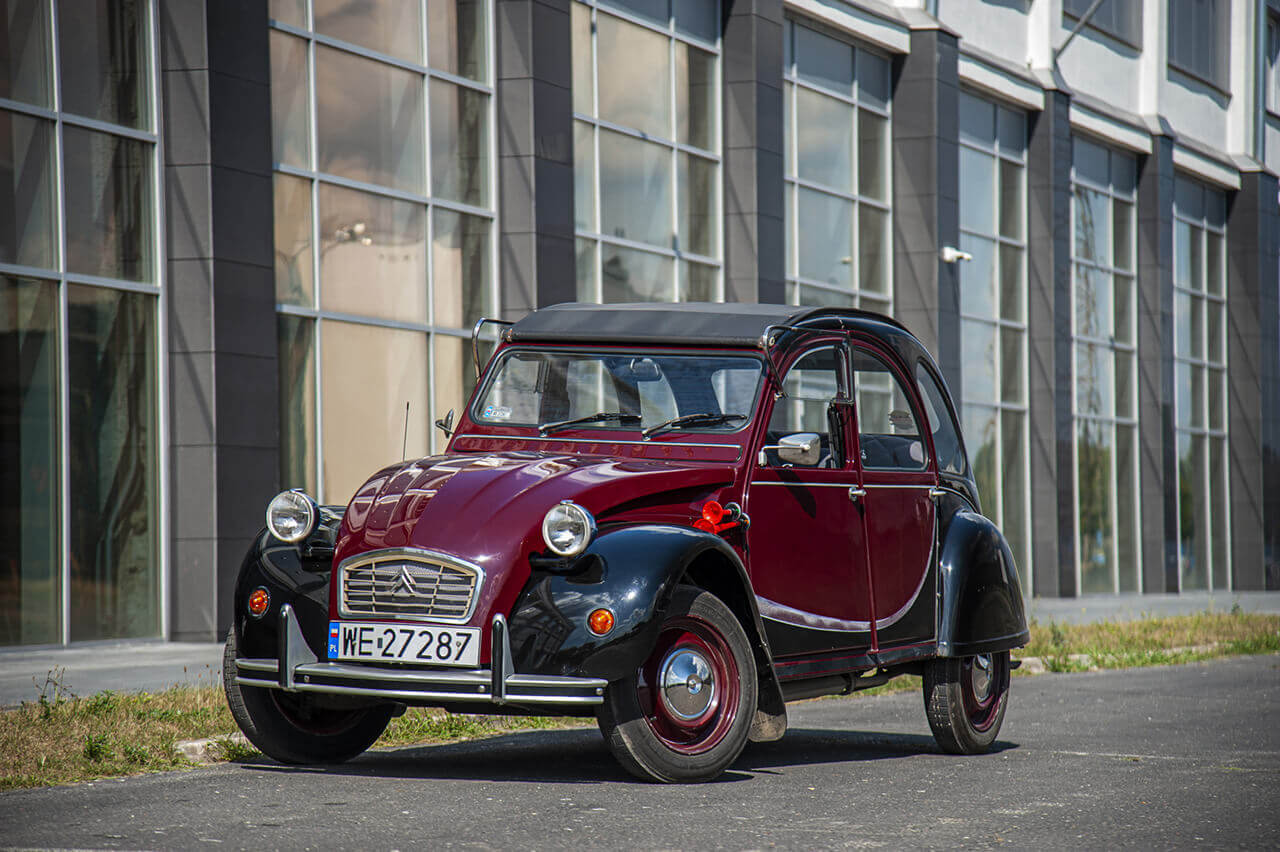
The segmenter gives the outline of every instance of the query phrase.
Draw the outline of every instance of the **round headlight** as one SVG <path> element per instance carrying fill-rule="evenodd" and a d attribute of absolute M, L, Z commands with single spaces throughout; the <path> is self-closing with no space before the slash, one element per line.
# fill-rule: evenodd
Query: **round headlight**
<path fill-rule="evenodd" d="M 587 510 L 571 501 L 565 500 L 551 508 L 544 517 L 542 528 L 543 537 L 549 549 L 559 556 L 573 556 L 583 552 L 597 531 L 594 519 Z"/>
<path fill-rule="evenodd" d="M 266 514 L 267 527 L 276 538 L 287 543 L 294 543 L 300 541 L 310 534 L 314 528 L 317 515 L 315 502 L 303 492 L 299 490 L 284 491 L 272 499 L 268 506 Z"/>

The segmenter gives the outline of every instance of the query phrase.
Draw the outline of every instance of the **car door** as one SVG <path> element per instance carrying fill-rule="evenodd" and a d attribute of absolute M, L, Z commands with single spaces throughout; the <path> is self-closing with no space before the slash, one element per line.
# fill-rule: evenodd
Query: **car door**
<path fill-rule="evenodd" d="M 856 453 L 860 476 L 877 648 L 932 640 L 935 625 L 935 583 L 930 583 L 935 563 L 935 506 L 932 494 L 938 482 L 936 463 L 920 406 L 911 385 L 894 365 L 892 356 L 866 342 L 853 341 L 850 352 L 856 407 Z"/>
<path fill-rule="evenodd" d="M 843 648 L 860 648 L 870 646 L 870 600 L 861 509 L 850 498 L 850 488 L 858 487 L 856 468 L 847 449 L 852 435 L 846 340 L 842 337 L 814 344 L 792 363 L 783 380 L 785 395 L 773 400 L 747 491 L 749 563 L 754 588 L 775 656 L 813 654 Z M 778 443 L 787 435 L 817 434 L 819 451 L 812 464 L 784 460 Z"/>

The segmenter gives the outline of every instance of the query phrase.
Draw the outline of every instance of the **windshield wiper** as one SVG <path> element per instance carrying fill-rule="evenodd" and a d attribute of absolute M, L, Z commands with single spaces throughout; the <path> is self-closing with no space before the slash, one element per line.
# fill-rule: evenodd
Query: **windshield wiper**
<path fill-rule="evenodd" d="M 659 432 L 694 425 L 715 425 L 725 423 L 732 420 L 744 420 L 748 419 L 746 415 L 737 413 L 717 414 L 706 412 L 701 412 L 681 416 L 647 428 L 642 431 L 642 437 L 647 438 Z"/>
<path fill-rule="evenodd" d="M 641 422 L 641 417 L 635 414 L 614 412 L 597 412 L 597 413 L 567 420 L 550 422 L 539 426 L 539 433 L 543 435 L 559 429 L 575 425 L 597 422 Z"/>

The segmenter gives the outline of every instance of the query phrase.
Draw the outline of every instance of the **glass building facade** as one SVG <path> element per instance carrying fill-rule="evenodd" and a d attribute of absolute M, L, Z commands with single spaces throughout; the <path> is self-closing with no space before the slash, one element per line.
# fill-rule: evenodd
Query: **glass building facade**
<path fill-rule="evenodd" d="M 0 647 L 143 637 L 210 640 L 226 632 L 235 573 L 273 492 L 293 486 L 340 505 L 371 472 L 400 459 L 443 451 L 448 438 L 431 423 L 464 404 L 476 382 L 469 335 L 482 316 L 510 320 L 555 301 L 756 301 L 862 308 L 900 318 L 932 350 L 956 400 L 984 511 L 1004 529 L 1028 596 L 1280 590 L 1280 167 L 1280 120 L 1265 109 L 1274 73 L 1239 88 L 1247 50 L 1223 54 L 1232 110 L 1251 111 L 1260 139 L 1238 143 L 1226 107 L 1189 113 L 1184 104 L 1217 102 L 1184 67 L 1154 88 L 1140 68 L 1144 32 L 1108 19 L 1081 31 L 1052 69 L 1025 70 L 1033 29 L 1061 44 L 1082 13 L 1075 3 L 1057 21 L 1000 3 L 994 17 L 959 12 L 976 4 L 827 4 L 762 0 L 749 8 L 712 0 L 503 0 L 271 0 L 266 4 L 182 4 L 144 0 L 0 0 Z M 1104 74 L 1081 70 L 1087 44 L 1121 30 L 1128 53 Z M 855 390 L 867 413 L 901 408 L 885 375 L 866 371 Z M 1269 57 L 1274 27 L 1258 29 L 1257 55 Z M 1150 103 L 1167 133 L 1131 111 Z M 1153 0 L 1133 20 L 1165 21 Z"/>

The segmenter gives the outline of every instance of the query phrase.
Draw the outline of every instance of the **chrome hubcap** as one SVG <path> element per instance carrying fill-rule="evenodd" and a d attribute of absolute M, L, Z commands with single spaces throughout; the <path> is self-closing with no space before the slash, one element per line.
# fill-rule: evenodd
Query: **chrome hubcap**
<path fill-rule="evenodd" d="M 670 653 L 663 661 L 659 668 L 659 695 L 665 709 L 675 718 L 687 721 L 696 719 L 703 715 L 711 705 L 715 696 L 716 686 L 713 670 L 707 659 L 697 651 L 686 648 L 678 648 Z"/>
<path fill-rule="evenodd" d="M 971 668 L 971 683 L 974 696 L 979 701 L 984 700 L 989 694 L 992 683 L 992 663 L 989 655 L 979 655 L 973 658 L 973 664 Z"/>

